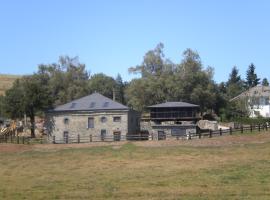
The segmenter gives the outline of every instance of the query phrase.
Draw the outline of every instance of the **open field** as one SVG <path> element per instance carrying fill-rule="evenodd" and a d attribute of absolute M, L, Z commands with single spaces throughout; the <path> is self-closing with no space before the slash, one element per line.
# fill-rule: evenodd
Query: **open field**
<path fill-rule="evenodd" d="M 51 145 L 26 145 L 0 144 L 0 199 L 270 199 L 270 132 L 263 133 L 228 136 L 188 141 L 157 141 L 106 143 Z"/>
<path fill-rule="evenodd" d="M 7 90 L 12 87 L 13 82 L 17 79 L 21 77 L 22 76 L 14 75 L 8 75 L 0 74 L 0 95 L 4 95 L 6 90 Z"/>

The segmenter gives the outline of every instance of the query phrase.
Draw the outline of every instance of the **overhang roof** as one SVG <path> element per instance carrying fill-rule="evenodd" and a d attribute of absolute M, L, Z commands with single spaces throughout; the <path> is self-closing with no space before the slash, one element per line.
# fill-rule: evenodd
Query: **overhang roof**
<path fill-rule="evenodd" d="M 158 104 L 147 107 L 150 108 L 174 108 L 181 107 L 179 108 L 184 107 L 200 107 L 197 105 L 184 102 L 166 102 L 164 103 Z"/>

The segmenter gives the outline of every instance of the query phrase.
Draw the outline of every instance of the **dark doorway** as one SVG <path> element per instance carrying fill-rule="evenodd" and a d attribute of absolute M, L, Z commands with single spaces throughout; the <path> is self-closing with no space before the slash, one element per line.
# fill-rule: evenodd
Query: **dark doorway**
<path fill-rule="evenodd" d="M 69 142 L 68 139 L 69 139 L 68 135 L 69 135 L 68 131 L 64 131 L 63 135 L 64 141 L 64 143 L 68 143 Z"/>
<path fill-rule="evenodd" d="M 164 131 L 158 131 L 158 140 L 165 140 L 166 139 L 166 135 Z"/>
<path fill-rule="evenodd" d="M 122 132 L 118 131 L 113 133 L 114 137 L 114 141 L 120 141 L 121 139 L 121 133 Z"/>
<path fill-rule="evenodd" d="M 106 131 L 107 130 L 103 129 L 101 131 L 101 141 L 104 141 L 106 136 Z"/>

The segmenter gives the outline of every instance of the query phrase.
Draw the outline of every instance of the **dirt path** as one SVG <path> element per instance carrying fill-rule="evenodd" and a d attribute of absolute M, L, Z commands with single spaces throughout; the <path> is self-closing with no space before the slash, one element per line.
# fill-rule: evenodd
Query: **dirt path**
<path fill-rule="evenodd" d="M 131 142 L 137 146 L 146 147 L 155 147 L 178 146 L 182 146 L 205 147 L 211 147 L 209 146 L 217 147 L 237 145 L 250 144 L 254 143 L 255 144 L 270 142 L 270 132 L 266 133 L 250 135 L 237 135 L 208 138 L 188 140 L 173 140 L 175 139 L 160 141 L 139 141 Z M 57 151 L 61 149 L 78 148 L 86 148 L 104 146 L 111 146 L 114 148 L 119 148 L 123 145 L 130 142 L 126 141 L 120 142 L 99 142 L 79 144 L 37 144 L 33 145 L 9 144 L 0 144 L 0 152 L 22 152 L 34 150 L 37 151 Z"/>

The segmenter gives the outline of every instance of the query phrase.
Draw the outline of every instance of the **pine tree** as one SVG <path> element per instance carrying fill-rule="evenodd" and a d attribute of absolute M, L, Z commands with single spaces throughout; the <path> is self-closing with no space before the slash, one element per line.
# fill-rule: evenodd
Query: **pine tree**
<path fill-rule="evenodd" d="M 265 86 L 269 86 L 269 82 L 268 82 L 267 78 L 264 78 L 262 81 L 262 85 Z"/>
<path fill-rule="evenodd" d="M 260 85 L 260 78 L 258 78 L 256 73 L 255 72 L 255 66 L 252 62 L 249 66 L 249 67 L 246 73 L 246 80 L 245 85 L 248 90 L 249 88 L 257 86 L 259 83 Z"/>

